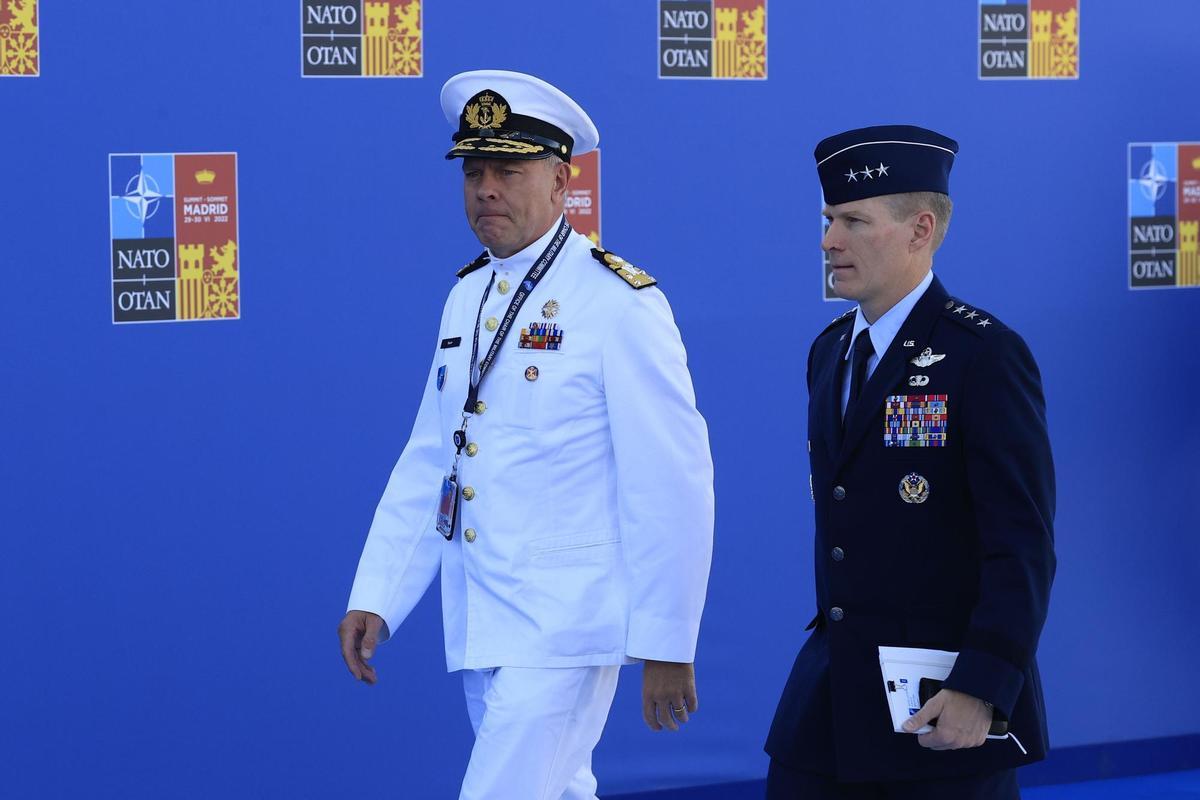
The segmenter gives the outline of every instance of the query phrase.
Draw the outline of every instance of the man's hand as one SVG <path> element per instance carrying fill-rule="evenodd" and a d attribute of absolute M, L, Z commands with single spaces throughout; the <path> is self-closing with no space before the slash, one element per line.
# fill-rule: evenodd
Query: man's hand
<path fill-rule="evenodd" d="M 938 721 L 933 732 L 918 736 L 919 745 L 934 750 L 949 750 L 978 747 L 984 743 L 992 721 L 992 708 L 982 701 L 967 694 L 943 688 L 923 706 L 920 711 L 903 724 L 906 731 L 917 731 L 935 717 Z"/>
<path fill-rule="evenodd" d="M 689 712 L 695 713 L 698 708 L 693 664 L 645 660 L 643 670 L 643 714 L 645 722 L 652 731 L 660 731 L 665 727 L 676 732 L 680 729 L 678 723 L 687 723 Z"/>
<path fill-rule="evenodd" d="M 366 662 L 373 656 L 376 645 L 388 638 L 387 628 L 380 616 L 370 612 L 352 610 L 347 613 L 339 625 L 338 630 L 343 658 L 351 674 L 357 679 L 373 685 L 377 682 L 377 676 L 374 668 Z"/>

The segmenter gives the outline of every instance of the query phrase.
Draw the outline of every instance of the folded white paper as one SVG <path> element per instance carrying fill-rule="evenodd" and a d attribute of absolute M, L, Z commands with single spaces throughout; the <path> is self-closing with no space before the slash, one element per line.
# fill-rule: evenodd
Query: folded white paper
<path fill-rule="evenodd" d="M 919 693 L 921 679 L 926 678 L 943 681 L 948 677 L 959 654 L 955 652 L 917 648 L 878 646 L 883 682 L 895 733 L 909 733 L 901 725 L 920 710 L 921 705 Z M 1024 755 L 1027 750 L 1015 735 L 1009 732 L 1004 735 L 988 735 L 987 739 L 1011 739 Z M 926 725 L 911 733 L 926 734 L 935 730 L 932 726 Z"/>
<path fill-rule="evenodd" d="M 949 676 L 957 657 L 955 652 L 918 648 L 878 646 L 884 688 L 895 732 L 908 733 L 901 725 L 920 710 L 919 688 L 922 677 L 943 681 Z M 912 733 L 923 734 L 932 732 L 934 727 L 927 725 Z"/>

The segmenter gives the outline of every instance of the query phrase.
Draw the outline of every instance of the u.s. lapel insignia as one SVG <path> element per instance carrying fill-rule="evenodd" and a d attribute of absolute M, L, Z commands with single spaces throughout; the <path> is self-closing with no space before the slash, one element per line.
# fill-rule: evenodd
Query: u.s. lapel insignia
<path fill-rule="evenodd" d="M 908 381 L 908 385 L 912 387 L 923 387 L 929 384 L 929 377 L 924 375 L 914 375 L 909 377 Z"/>
<path fill-rule="evenodd" d="M 947 355 L 943 354 L 933 354 L 932 348 L 926 347 L 921 354 L 911 359 L 909 362 L 921 368 L 926 368 L 944 359 Z"/>
<path fill-rule="evenodd" d="M 543 318 L 548 320 L 556 317 L 560 310 L 560 305 L 557 300 L 551 299 L 544 304 L 542 308 L 542 314 Z"/>
<path fill-rule="evenodd" d="M 915 341 L 910 339 L 911 340 L 905 340 L 903 344 L 904 347 L 915 347 Z"/>
<path fill-rule="evenodd" d="M 899 495 L 906 504 L 922 504 L 928 499 L 930 489 L 929 483 L 926 478 L 913 471 L 903 478 L 899 485 Z"/>

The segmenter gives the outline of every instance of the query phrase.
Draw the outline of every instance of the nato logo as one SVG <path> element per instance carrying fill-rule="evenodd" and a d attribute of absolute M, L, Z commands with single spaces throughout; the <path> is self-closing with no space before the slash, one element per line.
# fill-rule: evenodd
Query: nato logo
<path fill-rule="evenodd" d="M 110 159 L 110 217 L 112 250 L 113 322 L 141 322 L 171 320 L 176 317 L 176 295 L 174 158 L 169 155 L 112 155 Z"/>
<path fill-rule="evenodd" d="M 658 36 L 659 40 L 659 78 L 767 79 L 767 0 L 659 0 Z"/>
<path fill-rule="evenodd" d="M 110 154 L 109 208 L 111 241 L 112 310 L 114 324 L 239 318 L 240 312 L 236 153 L 196 153 L 192 154 Z"/>
<path fill-rule="evenodd" d="M 984 79 L 1016 78 L 1021 79 L 1074 79 L 1079 77 L 1080 24 L 1079 19 L 1079 0 L 980 0 L 978 36 L 979 46 L 979 78 Z"/>
<path fill-rule="evenodd" d="M 1129 268 L 1128 284 L 1130 288 L 1170 287 L 1195 285 L 1193 260 L 1194 234 L 1181 247 L 1181 235 L 1190 233 L 1195 223 L 1188 220 L 1189 215 L 1200 219 L 1200 205 L 1180 214 L 1180 171 L 1187 166 L 1181 165 L 1180 152 L 1185 146 L 1174 143 L 1151 143 L 1129 145 L 1127 182 L 1128 202 Z"/>
<path fill-rule="evenodd" d="M 422 0 L 302 0 L 302 75 L 306 77 L 421 77 L 423 70 L 423 37 Z"/>
<path fill-rule="evenodd" d="M 111 173 L 111 218 L 113 239 L 169 238 L 174 236 L 174 160 L 172 155 L 125 155 L 113 156 L 110 163 Z"/>

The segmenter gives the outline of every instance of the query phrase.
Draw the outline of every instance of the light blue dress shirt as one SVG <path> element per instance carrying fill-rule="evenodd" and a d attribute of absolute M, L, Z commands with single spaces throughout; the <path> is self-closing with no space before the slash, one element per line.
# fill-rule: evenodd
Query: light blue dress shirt
<path fill-rule="evenodd" d="M 852 344 L 863 329 L 867 329 L 875 352 L 867 361 L 866 379 L 870 378 L 883 355 L 884 355 L 917 302 L 921 298 L 932 282 L 933 274 L 931 269 L 914 289 L 880 317 L 873 325 L 867 322 L 860 305 L 856 312 L 854 325 L 843 360 L 848 362 L 852 351 Z M 848 402 L 850 390 L 850 381 L 844 378 L 842 382 L 841 403 L 841 411 L 844 416 Z"/>

